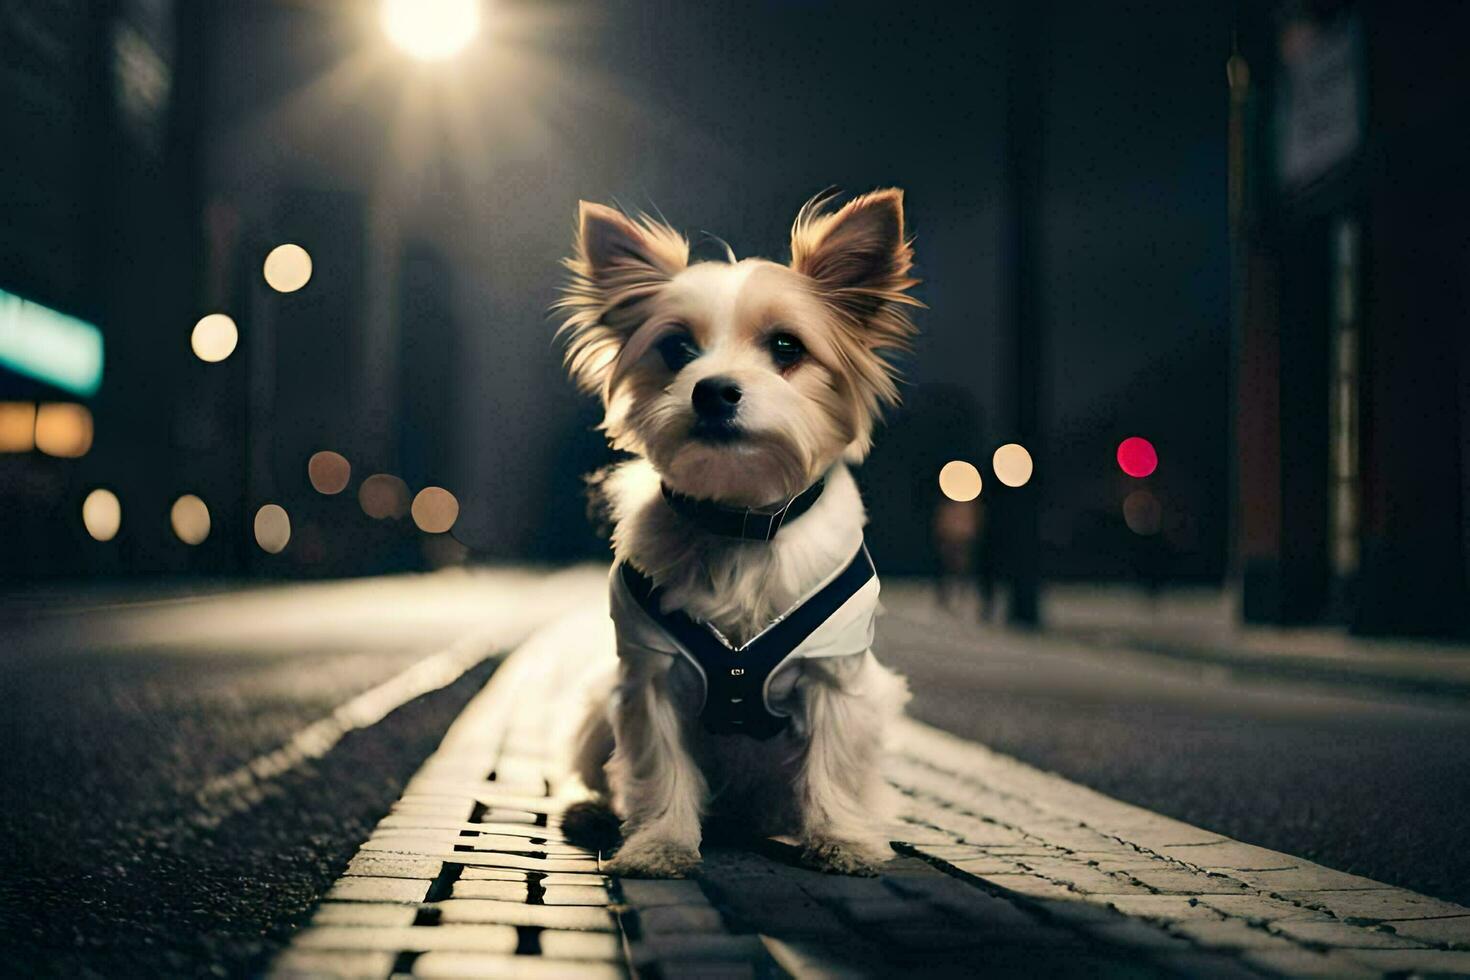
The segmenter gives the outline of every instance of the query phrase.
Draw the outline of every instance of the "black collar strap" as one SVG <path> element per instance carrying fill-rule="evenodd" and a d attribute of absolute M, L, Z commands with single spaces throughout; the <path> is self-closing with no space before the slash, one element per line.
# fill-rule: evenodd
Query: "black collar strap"
<path fill-rule="evenodd" d="M 691 497 L 673 490 L 666 484 L 662 485 L 663 496 L 670 506 L 683 518 L 712 534 L 752 541 L 770 542 L 785 522 L 801 516 L 813 505 L 823 492 L 825 479 L 818 479 L 815 483 L 796 495 L 778 509 L 771 511 L 734 507 L 710 500 Z"/>

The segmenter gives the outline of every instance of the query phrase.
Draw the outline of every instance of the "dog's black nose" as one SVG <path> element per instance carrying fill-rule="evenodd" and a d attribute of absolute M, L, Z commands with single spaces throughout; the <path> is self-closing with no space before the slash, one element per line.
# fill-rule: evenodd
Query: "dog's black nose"
<path fill-rule="evenodd" d="M 694 386 L 692 400 L 697 415 L 702 419 L 713 421 L 726 420 L 733 417 L 742 394 L 739 386 L 729 377 L 716 376 L 703 379 Z"/>

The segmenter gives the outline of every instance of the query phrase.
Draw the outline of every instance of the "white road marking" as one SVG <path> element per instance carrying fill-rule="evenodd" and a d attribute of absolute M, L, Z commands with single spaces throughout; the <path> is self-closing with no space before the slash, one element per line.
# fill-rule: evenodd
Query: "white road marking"
<path fill-rule="evenodd" d="M 537 627 L 571 610 L 592 584 L 601 581 L 602 573 L 581 568 L 540 577 L 537 585 L 506 590 L 478 607 L 477 616 L 483 624 L 384 682 L 350 699 L 331 713 L 294 733 L 283 745 L 207 782 L 195 795 L 197 808 L 186 820 L 192 827 L 213 828 L 230 816 L 248 810 L 264 799 L 270 782 L 308 762 L 325 756 L 350 732 L 371 727 L 402 706 L 423 695 L 447 687 L 477 665 L 510 649 Z"/>

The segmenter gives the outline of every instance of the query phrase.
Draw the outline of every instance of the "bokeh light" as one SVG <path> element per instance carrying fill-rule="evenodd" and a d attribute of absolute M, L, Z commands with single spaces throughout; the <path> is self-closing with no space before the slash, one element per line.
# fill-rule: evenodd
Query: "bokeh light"
<path fill-rule="evenodd" d="M 1009 443 L 998 448 L 993 455 L 992 467 L 996 477 L 1002 484 L 1011 487 L 1020 487 L 1028 483 L 1033 474 L 1034 468 L 1032 457 L 1026 448 L 1016 443 Z"/>
<path fill-rule="evenodd" d="M 224 313 L 213 313 L 202 317 L 194 326 L 191 336 L 191 344 L 194 354 L 204 361 L 212 363 L 222 361 L 232 354 L 238 344 L 238 330 L 234 320 Z"/>
<path fill-rule="evenodd" d="M 170 513 L 170 522 L 175 535 L 184 543 L 192 546 L 200 544 L 208 537 L 211 527 L 210 513 L 204 501 L 196 495 L 186 494 L 177 499 L 172 505 Z"/>
<path fill-rule="evenodd" d="M 412 514 L 415 524 L 422 530 L 428 533 L 439 534 L 449 531 L 456 521 L 459 513 L 459 504 L 454 495 L 444 488 L 431 486 L 423 489 L 415 497 L 412 504 Z"/>
<path fill-rule="evenodd" d="M 273 248 L 264 261 L 263 274 L 268 286 L 281 293 L 295 292 L 305 286 L 311 277 L 313 268 L 311 256 L 302 246 L 292 243 L 286 243 Z"/>
<path fill-rule="evenodd" d="M 0 402 L 0 452 L 30 452 L 34 447 L 34 438 L 36 414 L 35 404 L 28 402 Z"/>
<path fill-rule="evenodd" d="M 1136 436 L 1125 438 L 1118 446 L 1116 456 L 1118 464 L 1127 475 L 1137 478 L 1147 477 L 1156 470 L 1158 463 L 1157 453 L 1153 445 L 1146 439 Z"/>
<path fill-rule="evenodd" d="M 85 529 L 92 538 L 100 542 L 111 541 L 119 531 L 121 520 L 121 504 L 116 494 L 106 488 L 98 488 L 91 491 L 82 502 L 82 517 Z"/>
<path fill-rule="evenodd" d="M 311 456 L 308 461 L 308 475 L 313 488 L 324 495 L 333 495 L 341 492 L 347 485 L 350 479 L 351 469 L 349 461 L 341 454 L 331 451 L 319 451 Z"/>
<path fill-rule="evenodd" d="M 93 417 L 85 406 L 75 403 L 46 403 L 39 406 L 35 419 L 34 439 L 36 448 L 48 455 L 65 458 L 75 458 L 85 455 L 91 447 L 93 439 Z"/>
<path fill-rule="evenodd" d="M 982 488 L 982 480 L 978 469 L 971 463 L 960 460 L 953 460 L 943 466 L 939 475 L 939 486 L 944 495 L 950 499 L 960 502 L 973 500 L 980 495 Z"/>
<path fill-rule="evenodd" d="M 383 0 L 381 7 L 381 20 L 383 28 L 392 41 L 411 56 L 426 61 L 437 61 L 451 57 L 465 48 L 477 34 L 480 26 L 480 0 Z"/>
<path fill-rule="evenodd" d="M 262 506 L 255 515 L 253 528 L 256 541 L 259 547 L 267 553 L 274 555 L 284 550 L 290 540 L 291 530 L 289 515 L 283 507 L 273 503 Z"/>
<path fill-rule="evenodd" d="M 1137 535 L 1150 536 L 1159 533 L 1162 521 L 1162 508 L 1158 499 L 1148 490 L 1136 490 L 1127 495 L 1123 503 L 1123 512 L 1126 526 Z"/>
<path fill-rule="evenodd" d="M 358 497 L 360 505 L 365 514 L 375 519 L 400 518 L 408 512 L 410 504 L 410 495 L 406 483 L 401 479 L 393 475 L 380 473 L 369 476 L 359 488 Z"/>

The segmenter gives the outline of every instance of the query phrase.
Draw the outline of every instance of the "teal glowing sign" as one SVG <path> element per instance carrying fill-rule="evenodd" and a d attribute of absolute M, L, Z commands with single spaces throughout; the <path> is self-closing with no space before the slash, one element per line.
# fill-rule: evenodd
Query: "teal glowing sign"
<path fill-rule="evenodd" d="M 93 395 L 101 385 L 104 363 L 102 334 L 96 326 L 0 289 L 0 366 L 53 385 L 83 397 Z"/>

